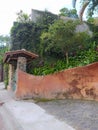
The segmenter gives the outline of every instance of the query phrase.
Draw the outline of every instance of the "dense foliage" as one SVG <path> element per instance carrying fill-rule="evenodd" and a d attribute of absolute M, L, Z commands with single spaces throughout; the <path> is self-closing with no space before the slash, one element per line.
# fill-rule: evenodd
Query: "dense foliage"
<path fill-rule="evenodd" d="M 95 42 L 98 47 L 98 26 L 96 26 L 93 24 L 92 26 L 91 24 L 91 28 L 93 32 L 93 34 L 92 41 L 96 41 Z"/>
<path fill-rule="evenodd" d="M 28 18 L 27 15 L 22 12 L 18 13 L 18 21 L 16 21 L 11 29 L 11 50 L 15 50 L 24 48 L 25 49 L 30 51 L 33 52 L 39 53 L 39 52 L 40 36 L 43 30 L 48 30 L 48 29 L 51 23 L 52 24 L 57 18 L 57 16 L 52 14 L 53 13 L 50 13 L 46 11 L 42 14 L 44 15 L 39 19 L 39 17 L 36 23 L 35 23 Z"/>
<path fill-rule="evenodd" d="M 46 31 L 48 30 L 50 25 L 52 25 L 55 21 L 59 19 L 58 15 L 52 14 L 52 13 L 47 11 L 46 9 L 45 11 L 44 11 L 42 16 L 37 18 L 36 24 L 39 26 L 41 26 L 42 29 Z"/>
<path fill-rule="evenodd" d="M 25 48 L 25 49 L 35 53 L 39 54 L 39 58 L 36 60 L 32 61 L 32 63 L 28 64 L 27 69 L 28 72 L 37 75 L 43 75 L 56 72 L 60 70 L 77 66 L 80 66 L 88 64 L 93 62 L 98 61 L 98 54 L 97 50 L 98 44 L 98 30 L 96 26 L 92 27 L 92 31 L 93 31 L 92 37 L 89 36 L 87 32 L 76 32 L 76 26 L 81 23 L 80 22 L 76 20 L 72 21 L 73 20 L 66 21 L 60 20 L 59 21 L 57 16 L 50 13 L 44 12 L 44 14 L 41 18 L 39 17 L 36 23 L 32 22 L 31 20 L 25 19 L 27 21 L 22 21 L 23 19 L 20 17 L 25 17 L 24 16 L 22 11 L 21 16 L 19 15 L 19 20 L 15 22 L 11 30 L 11 50 L 15 50 Z M 65 13 L 64 11 L 63 9 L 63 13 Z M 89 24 L 90 26 L 91 28 L 91 24 Z"/>
<path fill-rule="evenodd" d="M 0 35 L 0 47 L 3 47 L 7 45 L 8 47 L 10 44 L 10 38 L 11 37 L 7 36 Z"/>
<path fill-rule="evenodd" d="M 35 24 L 31 22 L 29 23 L 20 23 L 16 22 L 15 24 L 14 22 L 14 25 L 11 30 L 11 43 L 12 41 L 11 46 L 11 50 L 15 50 L 22 49 L 22 48 L 26 49 L 30 51 L 34 51 L 35 53 L 36 49 L 37 43 L 39 43 L 39 40 L 38 35 L 39 35 L 37 31 L 37 29 L 39 30 Z"/>
<path fill-rule="evenodd" d="M 10 37 L 9 36 L 5 36 L 1 35 L 0 38 L 0 63 L 2 67 L 3 69 L 4 67 L 4 82 L 6 87 L 8 83 L 8 65 L 4 65 L 3 60 L 5 52 L 7 52 L 9 50 L 10 42 Z"/>
<path fill-rule="evenodd" d="M 29 16 L 21 10 L 19 10 L 21 11 L 17 13 L 18 18 L 17 16 L 17 22 L 22 23 L 27 23 L 31 21 Z"/>
<path fill-rule="evenodd" d="M 9 51 L 8 50 L 8 47 L 0 47 L 0 64 L 4 63 L 3 62 L 3 60 L 5 52 Z"/>
<path fill-rule="evenodd" d="M 62 16 L 74 18 L 78 18 L 77 11 L 76 9 L 70 9 L 70 10 L 64 7 L 65 8 L 60 9 L 60 14 L 58 15 Z"/>
<path fill-rule="evenodd" d="M 52 64 L 45 64 L 44 66 L 40 67 L 35 67 L 35 68 L 31 70 L 31 73 L 35 75 L 45 75 L 60 71 L 66 69 L 79 66 L 83 66 L 94 62 L 98 61 L 98 51 L 95 50 L 95 43 L 93 43 L 91 47 L 87 51 L 85 50 L 77 53 L 77 55 L 73 57 L 71 55 L 69 58 L 69 64 L 66 64 L 66 62 L 63 58 L 63 60 L 60 59 L 55 62 Z"/>
<path fill-rule="evenodd" d="M 11 37 L 7 36 L 0 35 L 0 64 L 4 63 L 3 62 L 4 52 L 5 54 L 6 50 L 7 52 L 10 45 L 10 38 Z"/>
<path fill-rule="evenodd" d="M 85 32 L 76 33 L 75 31 L 76 27 L 79 23 L 80 22 L 70 20 L 67 22 L 62 21 L 64 20 L 59 20 L 57 21 L 53 24 L 50 27 L 48 31 L 49 32 L 44 32 L 41 36 L 41 49 L 42 55 L 49 55 L 57 57 L 58 55 L 61 59 L 61 57 L 66 57 L 66 63 L 68 64 L 69 60 L 68 62 L 68 56 L 72 54 L 77 51 L 77 50 L 81 48 L 81 50 L 87 48 L 85 47 L 89 46 L 89 43 L 88 42 L 90 38 L 88 34 Z"/>

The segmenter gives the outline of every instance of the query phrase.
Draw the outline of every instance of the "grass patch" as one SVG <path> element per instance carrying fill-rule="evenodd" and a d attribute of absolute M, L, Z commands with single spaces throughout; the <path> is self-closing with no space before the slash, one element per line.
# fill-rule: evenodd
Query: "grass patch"
<path fill-rule="evenodd" d="M 34 99 L 35 103 L 43 102 L 56 101 L 56 99 L 52 99 L 40 98 L 36 98 Z"/>

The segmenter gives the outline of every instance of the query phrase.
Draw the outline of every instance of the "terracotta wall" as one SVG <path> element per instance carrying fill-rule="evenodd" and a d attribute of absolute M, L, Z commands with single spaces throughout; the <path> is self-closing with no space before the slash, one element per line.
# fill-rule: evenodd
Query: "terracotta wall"
<path fill-rule="evenodd" d="M 83 99 L 98 100 L 98 62 L 96 63 L 90 64 L 90 65 L 82 67 L 78 67 L 70 69 L 65 70 L 54 74 L 43 76 L 36 76 L 28 74 L 20 70 L 18 70 L 18 77 L 16 93 L 16 97 L 21 99 L 30 98 L 40 98 L 55 99 L 53 98 L 60 99 L 70 98 L 77 99 Z"/>

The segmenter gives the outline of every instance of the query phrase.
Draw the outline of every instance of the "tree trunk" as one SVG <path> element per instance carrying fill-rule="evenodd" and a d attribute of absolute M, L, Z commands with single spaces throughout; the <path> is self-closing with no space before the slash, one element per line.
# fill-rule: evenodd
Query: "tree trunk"
<path fill-rule="evenodd" d="M 66 58 L 66 62 L 68 66 L 69 62 L 68 52 L 65 53 Z"/>
<path fill-rule="evenodd" d="M 83 15 L 85 10 L 89 3 L 89 1 L 85 1 L 84 5 L 83 5 L 81 10 L 80 11 L 79 16 L 81 23 L 83 20 Z"/>

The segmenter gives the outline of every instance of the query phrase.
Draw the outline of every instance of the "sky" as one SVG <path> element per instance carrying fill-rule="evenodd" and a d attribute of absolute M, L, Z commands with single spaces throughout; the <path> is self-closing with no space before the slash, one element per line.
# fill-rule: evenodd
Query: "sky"
<path fill-rule="evenodd" d="M 23 10 L 23 12 L 28 14 L 29 16 L 31 13 L 31 9 L 35 9 L 44 11 L 46 9 L 51 12 L 57 14 L 59 14 L 59 10 L 64 7 L 66 7 L 70 9 L 72 8 L 72 0 L 0 0 L 0 35 L 8 35 L 10 32 L 11 27 L 13 26 L 13 22 L 16 21 L 17 15 L 17 13 L 21 10 Z"/>

